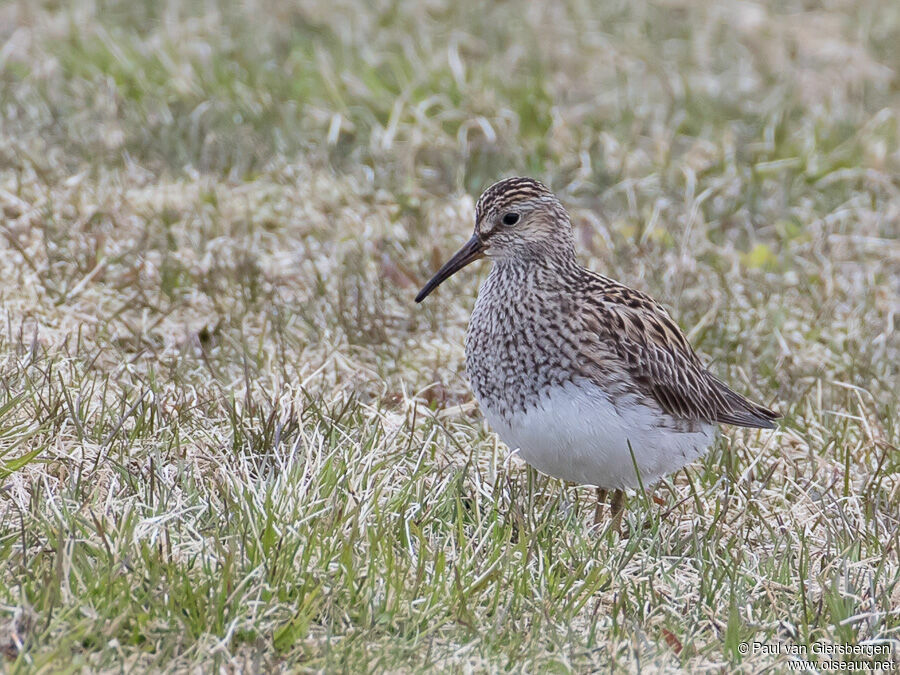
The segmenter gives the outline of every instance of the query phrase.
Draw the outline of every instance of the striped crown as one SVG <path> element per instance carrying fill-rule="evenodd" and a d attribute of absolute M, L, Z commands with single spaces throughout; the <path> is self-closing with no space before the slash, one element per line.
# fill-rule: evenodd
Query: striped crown
<path fill-rule="evenodd" d="M 480 222 L 485 215 L 505 208 L 519 201 L 536 198 L 548 198 L 556 201 L 555 196 L 546 186 L 534 179 L 525 177 L 512 177 L 496 182 L 485 190 L 476 204 L 475 215 L 476 222 Z"/>

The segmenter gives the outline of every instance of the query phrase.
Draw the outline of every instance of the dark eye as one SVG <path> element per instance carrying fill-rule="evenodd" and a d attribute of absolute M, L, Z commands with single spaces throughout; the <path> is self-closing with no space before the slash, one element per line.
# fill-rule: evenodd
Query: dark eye
<path fill-rule="evenodd" d="M 519 214 L 514 212 L 508 212 L 502 216 L 502 223 L 505 225 L 513 225 L 518 222 L 519 218 Z"/>

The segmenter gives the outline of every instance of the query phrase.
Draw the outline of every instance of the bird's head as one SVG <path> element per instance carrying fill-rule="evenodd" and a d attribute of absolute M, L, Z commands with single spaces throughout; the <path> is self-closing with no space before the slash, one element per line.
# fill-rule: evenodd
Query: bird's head
<path fill-rule="evenodd" d="M 421 290 L 415 300 L 420 302 L 445 280 L 470 263 L 485 256 L 495 260 L 544 260 L 558 258 L 571 260 L 574 256 L 574 242 L 569 217 L 562 205 L 553 193 L 541 183 L 531 178 L 515 177 L 502 180 L 488 187 L 476 203 L 474 235 L 434 276 Z"/>

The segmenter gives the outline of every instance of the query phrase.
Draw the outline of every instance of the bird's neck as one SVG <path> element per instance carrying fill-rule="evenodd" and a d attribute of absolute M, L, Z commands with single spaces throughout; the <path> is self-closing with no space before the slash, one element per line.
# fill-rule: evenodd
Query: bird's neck
<path fill-rule="evenodd" d="M 583 270 L 574 257 L 574 253 L 564 253 L 542 252 L 542 254 L 502 257 L 494 258 L 490 276 L 499 283 L 517 285 L 522 292 L 536 285 L 545 288 L 553 285 L 565 284 L 567 279 Z"/>

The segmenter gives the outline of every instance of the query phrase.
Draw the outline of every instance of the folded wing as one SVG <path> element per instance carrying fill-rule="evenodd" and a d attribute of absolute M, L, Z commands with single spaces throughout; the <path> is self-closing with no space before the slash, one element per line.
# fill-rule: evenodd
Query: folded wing
<path fill-rule="evenodd" d="M 623 286 L 605 289 L 600 299 L 595 295 L 591 303 L 589 324 L 604 347 L 604 351 L 615 358 L 619 366 L 625 368 L 639 392 L 651 397 L 669 414 L 680 419 L 722 423 L 746 427 L 771 429 L 778 414 L 745 398 L 732 390 L 705 368 L 678 327 L 663 308 L 650 297 Z"/>

